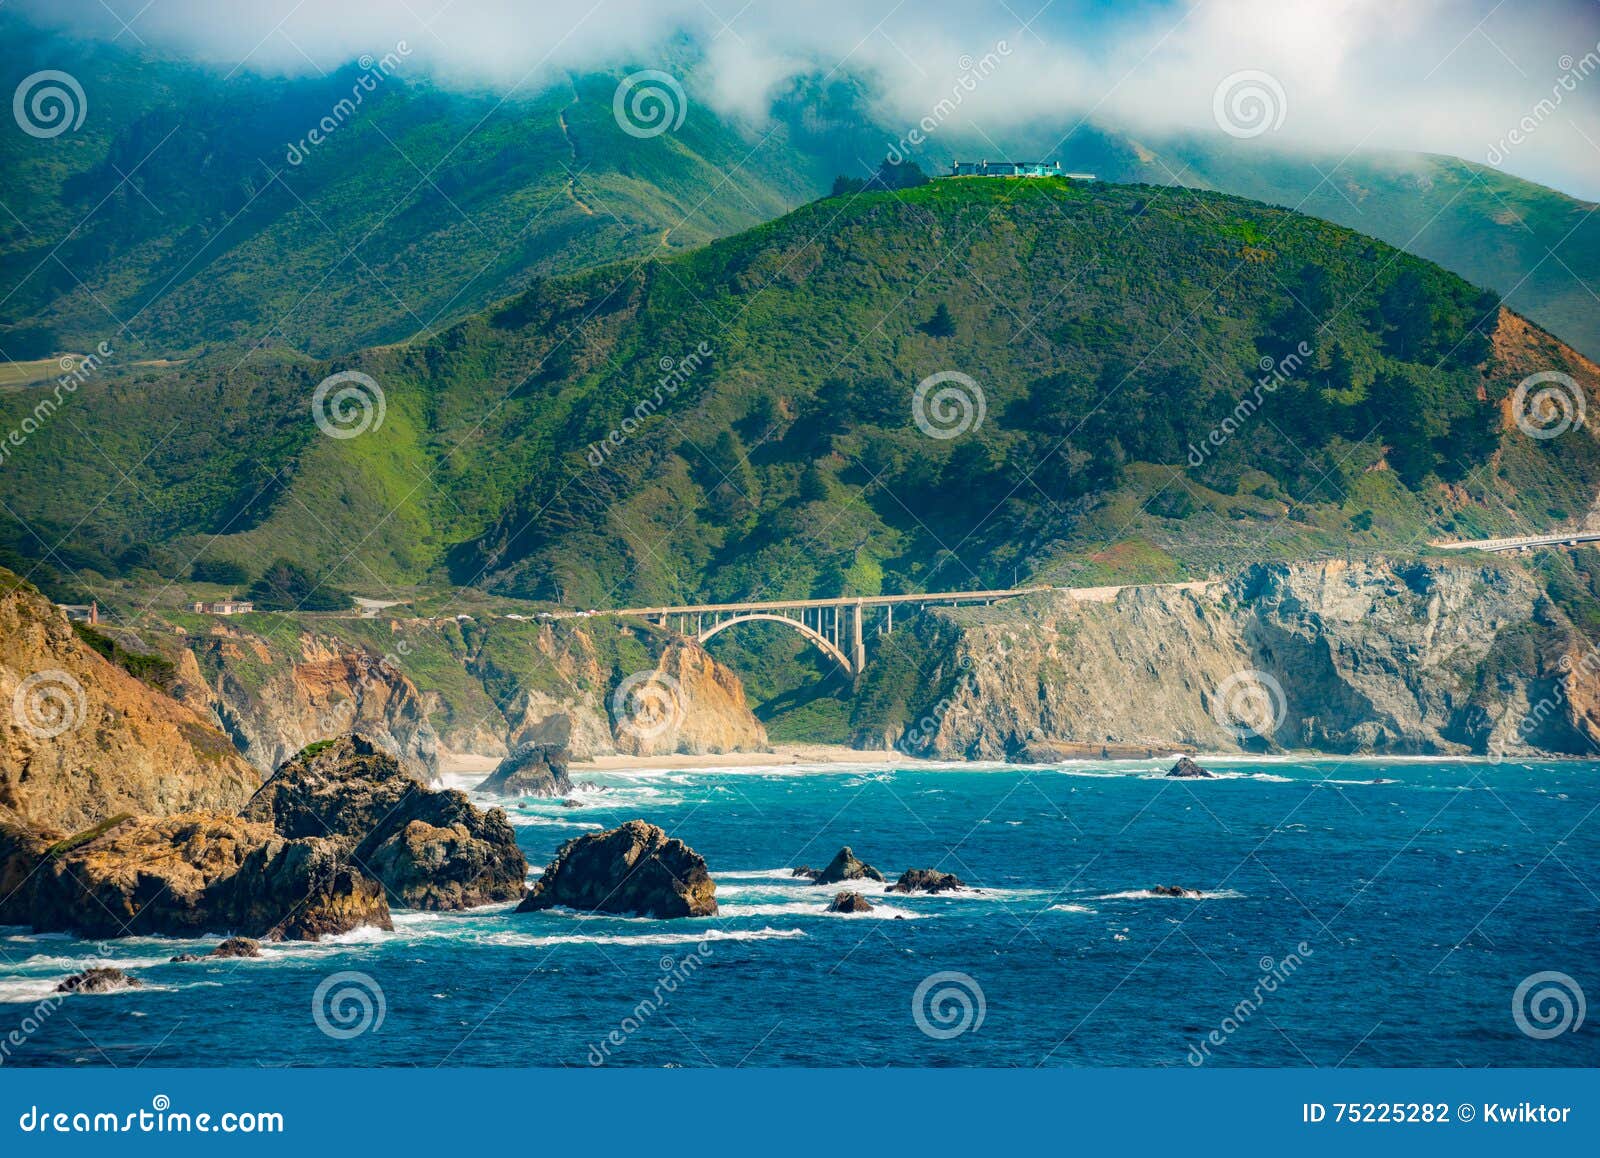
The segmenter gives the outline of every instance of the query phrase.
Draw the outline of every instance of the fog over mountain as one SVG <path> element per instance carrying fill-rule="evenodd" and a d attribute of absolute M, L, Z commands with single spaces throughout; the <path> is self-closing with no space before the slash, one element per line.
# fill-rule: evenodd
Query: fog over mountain
<path fill-rule="evenodd" d="M 1213 0 L 1156 0 L 1113 7 L 1074 0 L 1046 4 L 927 0 L 918 4 L 825 0 L 796 4 L 726 0 L 611 0 L 529 4 L 506 0 L 363 0 L 335 5 L 255 0 L 219 5 L 203 0 L 24 0 L 19 9 L 42 25 L 188 56 L 227 70 L 317 74 L 406 42 L 406 67 L 452 87 L 490 89 L 510 97 L 531 94 L 568 72 L 599 68 L 661 68 L 681 77 L 691 99 L 760 126 L 775 97 L 797 76 L 854 77 L 866 82 L 883 124 L 932 125 L 991 141 L 1004 152 L 1010 130 L 1057 122 L 1064 134 L 1082 117 L 1152 132 L 1193 129 L 1329 151 L 1380 147 L 1450 154 L 1499 167 L 1589 200 L 1600 198 L 1600 10 L 1593 0 L 1544 5 L 1536 17 L 1522 6 L 1479 0 Z"/>

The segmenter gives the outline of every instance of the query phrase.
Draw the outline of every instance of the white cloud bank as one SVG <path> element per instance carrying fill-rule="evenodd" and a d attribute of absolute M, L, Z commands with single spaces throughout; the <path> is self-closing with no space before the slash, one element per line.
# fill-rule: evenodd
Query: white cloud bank
<path fill-rule="evenodd" d="M 758 120 L 774 92 L 795 74 L 832 71 L 873 77 L 887 123 L 913 124 L 952 90 L 967 66 L 1006 41 L 1005 62 L 966 97 L 951 124 L 976 126 L 998 141 L 1010 125 L 1056 117 L 1065 131 L 1081 116 L 1148 130 L 1219 131 L 1214 108 L 1218 85 L 1235 73 L 1265 74 L 1270 128 L 1259 139 L 1341 152 L 1360 146 L 1448 153 L 1502 167 L 1585 198 L 1600 199 L 1600 4 L 1595 0 L 1213 0 L 1005 0 L 464 0 L 156 0 L 141 12 L 138 0 L 25 0 L 25 10 L 41 23 L 174 51 L 222 65 L 271 72 L 328 71 L 366 51 L 381 54 L 403 38 L 413 51 L 407 68 L 424 67 L 445 83 L 532 91 L 563 70 L 648 66 L 684 56 L 686 43 L 704 56 L 691 83 L 696 98 Z M 126 30 L 106 12 L 107 5 L 130 23 Z M 1236 115 L 1252 112 L 1244 97 Z"/>

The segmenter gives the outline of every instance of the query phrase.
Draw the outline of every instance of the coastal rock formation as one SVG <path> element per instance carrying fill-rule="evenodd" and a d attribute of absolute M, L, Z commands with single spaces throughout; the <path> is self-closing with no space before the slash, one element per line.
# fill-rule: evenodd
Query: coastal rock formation
<path fill-rule="evenodd" d="M 313 939 L 367 925 L 392 927 L 382 888 L 354 867 L 335 843 L 318 838 L 285 839 L 266 825 L 223 814 L 191 813 L 165 818 L 135 819 L 77 846 L 0 817 L 0 882 L 19 882 L 0 899 L 0 923 L 30 925 L 41 931 L 62 931 L 93 939 L 152 934 L 191 936 L 221 932 L 272 940 Z"/>
<path fill-rule="evenodd" d="M 693 642 L 675 640 L 668 644 L 647 683 L 662 694 L 650 698 L 655 711 L 646 723 L 627 716 L 613 722 L 614 742 L 618 752 L 634 755 L 693 754 L 762 750 L 767 744 L 765 729 L 749 710 L 740 678 Z"/>
<path fill-rule="evenodd" d="M 1173 885 L 1158 885 L 1150 887 L 1147 891 L 1151 896 L 1158 896 L 1196 899 L 1202 897 L 1202 891 Z"/>
<path fill-rule="evenodd" d="M 917 892 L 934 893 L 965 890 L 968 886 L 959 878 L 953 874 L 930 869 L 908 869 L 885 891 L 906 893 Z"/>
<path fill-rule="evenodd" d="M 1093 592 L 1042 592 L 989 607 L 933 609 L 908 625 L 926 654 L 927 702 L 909 705 L 906 722 L 857 734 L 860 746 L 897 745 L 914 754 L 947 759 L 1003 759 L 1055 743 L 1230 750 L 1316 749 L 1324 751 L 1434 754 L 1589 750 L 1586 738 L 1600 714 L 1600 662 L 1578 679 L 1557 661 L 1589 651 L 1534 577 L 1513 561 L 1453 558 L 1406 563 L 1381 560 L 1254 565 L 1218 582 Z M 1254 731 L 1232 717 L 1239 706 L 1265 708 L 1264 727 Z M 1549 712 L 1529 711 L 1547 701 Z"/>
<path fill-rule="evenodd" d="M 207 635 L 185 638 L 179 666 L 191 691 L 189 698 L 208 706 L 246 757 L 266 774 L 312 743 L 359 730 L 402 763 L 411 774 L 426 781 L 437 778 L 438 738 L 431 724 L 425 697 L 404 671 L 400 660 L 322 632 L 303 631 L 285 641 L 264 638 L 219 621 Z"/>
<path fill-rule="evenodd" d="M 872 911 L 873 907 L 859 892 L 851 891 L 842 891 L 837 893 L 825 911 L 837 913 L 863 913 Z"/>
<path fill-rule="evenodd" d="M 715 885 L 701 856 L 678 839 L 641 820 L 631 820 L 614 829 L 573 838 L 564 843 L 517 911 L 532 912 L 559 906 L 581 910 L 671 918 L 716 915 Z"/>
<path fill-rule="evenodd" d="M 835 856 L 826 867 L 812 878 L 816 884 L 833 884 L 851 880 L 869 879 L 882 882 L 887 878 L 875 868 L 856 858 L 850 846 L 844 846 Z"/>
<path fill-rule="evenodd" d="M 142 987 L 143 982 L 115 967 L 93 967 L 80 973 L 69 976 L 55 987 L 55 992 L 73 994 L 104 993 Z"/>
<path fill-rule="evenodd" d="M 541 744 L 527 743 L 520 746 L 500 763 L 489 776 L 476 786 L 475 791 L 496 796 L 531 797 L 551 797 L 562 796 L 572 791 L 572 783 L 567 773 L 568 763 L 565 749 Z"/>
<path fill-rule="evenodd" d="M 277 771 L 243 813 L 288 838 L 324 837 L 346 851 L 356 863 L 380 881 L 394 904 L 421 909 L 456 909 L 521 898 L 528 866 L 502 810 L 479 811 L 461 791 L 428 789 L 409 776 L 394 757 L 364 736 L 347 736 L 307 749 Z"/>
<path fill-rule="evenodd" d="M 1169 778 L 1216 778 L 1214 774 L 1194 761 L 1186 755 L 1181 757 L 1165 775 Z"/>
<path fill-rule="evenodd" d="M 61 611 L 11 572 L 0 569 L 0 807 L 10 808 L 25 825 L 74 832 L 121 813 L 164 815 L 195 809 L 230 810 L 243 805 L 261 778 L 208 719 L 112 664 L 79 638 Z"/>
<path fill-rule="evenodd" d="M 262 956 L 258 942 L 252 938 L 242 937 L 232 937 L 223 941 L 207 954 L 183 953 L 170 958 L 170 963 L 190 963 L 209 958 L 231 959 L 236 958 L 258 958 Z"/>

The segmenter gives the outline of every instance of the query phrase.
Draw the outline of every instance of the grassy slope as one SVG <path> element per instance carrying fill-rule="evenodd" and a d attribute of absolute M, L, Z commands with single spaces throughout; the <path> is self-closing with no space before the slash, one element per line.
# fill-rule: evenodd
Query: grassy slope
<path fill-rule="evenodd" d="M 258 367 L 202 359 L 173 374 L 92 382 L 0 471 L 0 499 L 52 541 L 72 531 L 59 563 L 76 571 L 153 542 L 158 570 L 180 575 L 199 551 L 257 566 L 279 553 L 335 570 L 340 583 L 374 596 L 397 583 L 444 579 L 590 607 L 650 600 L 1004 584 L 1022 578 L 1091 582 L 1180 578 L 1250 555 L 1287 557 L 1416 542 L 1434 533 L 1476 534 L 1579 517 L 1600 481 L 1593 441 L 1583 432 L 1550 443 L 1492 435 L 1496 403 L 1521 375 L 1570 356 L 1533 329 L 1489 382 L 1459 360 L 1480 295 L 1445 272 L 1324 222 L 1224 196 L 1180 190 L 1019 182 L 963 182 L 818 202 L 777 221 L 666 262 L 625 264 L 548 282 L 429 341 L 320 366 L 292 359 Z M 1234 410 L 1275 332 L 1297 328 L 1316 339 L 1312 366 L 1198 469 L 1185 469 L 1186 450 Z M 320 438 L 307 413 L 312 386 L 334 366 L 370 372 L 386 391 L 385 425 L 354 440 Z M 948 441 L 925 438 L 911 421 L 910 394 L 923 376 L 952 368 L 974 376 L 985 393 L 988 419 L 977 433 Z M 704 341 L 713 354 L 600 470 L 586 450 L 658 390 L 663 359 L 680 359 Z M 1434 301 L 1425 347 L 1409 361 L 1389 357 L 1383 293 L 1406 272 Z M 1333 349 L 1350 352 L 1356 383 L 1337 405 L 1317 403 Z M 1384 452 L 1448 411 L 1453 424 L 1395 470 Z M 1307 266 L 1323 271 L 1325 332 L 1300 312 Z M 937 338 L 923 325 L 940 303 L 956 318 L 956 333 Z M 1409 409 L 1389 379 L 1400 372 L 1415 393 Z M 17 420 L 16 395 L 0 397 L 0 419 Z M 1498 444 L 1497 473 L 1471 470 Z M 140 462 L 127 484 L 114 464 Z"/>
<path fill-rule="evenodd" d="M 350 92 L 359 72 L 354 65 L 318 80 L 225 79 L 205 70 L 40 34 L 7 18 L 0 25 L 0 72 L 22 75 L 43 59 L 82 78 L 91 112 L 80 131 L 43 141 L 14 132 L 0 138 L 9 214 L 0 219 L 0 352 L 18 362 L 109 340 L 122 352 L 191 352 L 217 344 L 269 342 L 325 355 L 426 332 L 525 286 L 531 279 L 656 249 L 683 249 L 781 213 L 829 177 L 776 137 L 761 143 L 696 107 L 677 132 L 643 142 L 624 134 L 611 115 L 612 76 L 574 78 L 531 96 L 461 95 L 437 91 L 399 69 L 298 166 L 285 163 L 286 151 Z"/>

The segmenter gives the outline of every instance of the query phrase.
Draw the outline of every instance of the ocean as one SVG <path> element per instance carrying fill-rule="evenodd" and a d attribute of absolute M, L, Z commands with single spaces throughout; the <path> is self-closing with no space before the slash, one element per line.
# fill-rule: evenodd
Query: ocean
<path fill-rule="evenodd" d="M 508 808 L 535 875 L 565 839 L 638 817 L 660 825 L 703 854 L 718 885 L 719 916 L 677 921 L 554 912 L 517 915 L 509 905 L 458 913 L 396 913 L 395 931 L 362 930 L 327 942 L 265 945 L 263 958 L 170 965 L 168 958 L 215 942 L 142 937 L 102 943 L 0 928 L 0 1063 L 11 1066 L 622 1066 L 627 1067 L 1600 1066 L 1600 1038 L 1583 994 L 1600 994 L 1600 781 L 1593 764 L 1354 759 L 1216 761 L 1217 780 L 1168 780 L 1164 762 L 1079 762 L 1055 767 L 761 768 L 586 774 L 580 809 L 540 800 Z M 870 914 L 826 914 L 834 889 L 792 877 L 793 865 L 822 866 L 845 844 L 892 879 L 909 866 L 953 871 L 976 890 L 939 896 L 887 894 L 865 881 Z M 142 989 L 49 1001 L 54 983 L 90 963 L 113 963 L 144 981 Z M 1151 895 L 1171 884 L 1199 895 Z"/>

